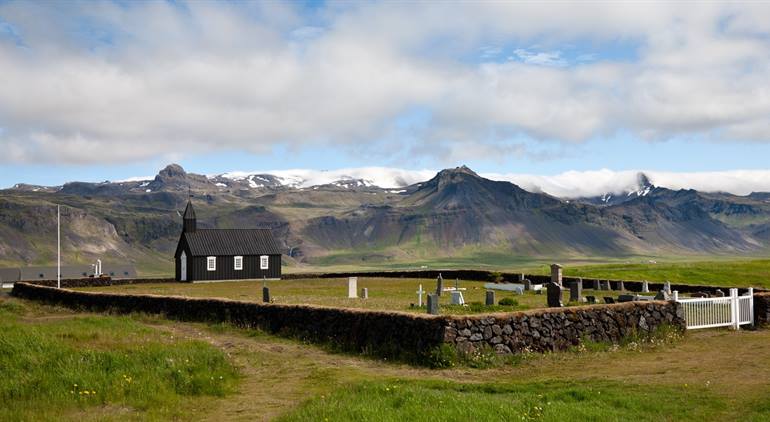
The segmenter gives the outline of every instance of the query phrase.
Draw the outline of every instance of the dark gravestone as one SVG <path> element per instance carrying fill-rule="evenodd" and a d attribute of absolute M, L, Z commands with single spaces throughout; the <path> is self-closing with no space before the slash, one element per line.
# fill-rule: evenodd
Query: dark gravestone
<path fill-rule="evenodd" d="M 618 281 L 617 286 L 618 287 L 617 290 L 621 291 L 625 291 L 624 281 Z"/>
<path fill-rule="evenodd" d="M 604 302 L 607 304 L 614 304 L 615 302 L 614 298 L 610 297 L 604 297 Z"/>
<path fill-rule="evenodd" d="M 443 291 L 443 278 L 441 274 L 439 274 L 439 275 L 437 278 L 437 284 L 436 291 L 436 295 L 441 296 Z"/>
<path fill-rule="evenodd" d="M 266 303 L 270 303 L 270 294 L 269 287 L 264 286 L 262 290 L 263 296 L 263 302 Z"/>
<path fill-rule="evenodd" d="M 587 302 L 590 304 L 594 304 L 596 303 L 596 299 L 595 296 L 586 296 Z"/>
<path fill-rule="evenodd" d="M 532 290 L 532 284 L 531 280 L 527 279 L 524 279 L 523 281 L 524 289 L 525 291 L 529 291 Z"/>
<path fill-rule="evenodd" d="M 634 301 L 635 297 L 634 295 L 622 294 L 618 296 L 618 302 L 620 302 L 621 303 Z"/>
<path fill-rule="evenodd" d="M 695 292 L 690 294 L 690 296 L 694 298 L 706 298 L 710 297 L 707 293 L 703 292 Z"/>
<path fill-rule="evenodd" d="M 593 289 L 596 290 L 601 290 L 601 281 L 597 279 L 594 279 L 593 282 Z"/>
<path fill-rule="evenodd" d="M 490 306 L 495 304 L 495 292 L 493 291 L 486 291 L 485 301 L 485 305 Z"/>
<path fill-rule="evenodd" d="M 439 311 L 439 306 L 438 300 L 439 302 L 439 296 L 436 294 L 428 294 L 427 297 L 427 309 L 429 314 L 438 315 Z"/>
<path fill-rule="evenodd" d="M 563 284 L 562 275 L 562 266 L 558 264 L 552 264 L 551 267 L 551 282 L 557 284 L 561 286 Z"/>
<path fill-rule="evenodd" d="M 720 289 L 717 289 L 715 292 L 715 297 L 725 297 L 725 293 Z"/>
<path fill-rule="evenodd" d="M 578 279 L 570 284 L 570 297 L 569 302 L 583 302 L 582 293 L 582 279 Z"/>
<path fill-rule="evenodd" d="M 654 299 L 657 300 L 670 300 L 670 295 L 664 290 L 660 290 L 656 295 Z"/>
<path fill-rule="evenodd" d="M 562 290 L 563 288 L 559 285 L 552 282 L 547 285 L 547 301 L 548 307 L 563 307 L 562 298 Z"/>

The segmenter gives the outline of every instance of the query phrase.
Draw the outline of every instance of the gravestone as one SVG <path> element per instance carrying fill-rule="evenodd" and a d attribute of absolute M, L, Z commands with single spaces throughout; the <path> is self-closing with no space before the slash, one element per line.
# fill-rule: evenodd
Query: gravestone
<path fill-rule="evenodd" d="M 438 315 L 439 313 L 439 296 L 436 294 L 428 294 L 427 297 L 427 310 L 429 314 Z"/>
<path fill-rule="evenodd" d="M 595 296 L 586 296 L 587 302 L 590 304 L 594 304 L 596 303 L 596 299 Z"/>
<path fill-rule="evenodd" d="M 525 280 L 525 275 L 522 273 L 518 274 L 517 275 L 517 280 L 520 284 L 521 283 Z"/>
<path fill-rule="evenodd" d="M 561 286 L 562 284 L 562 266 L 558 264 L 552 264 L 550 268 L 551 268 L 551 282 L 557 284 Z"/>
<path fill-rule="evenodd" d="M 708 298 L 711 296 L 707 293 L 705 292 L 695 292 L 690 294 L 690 296 L 694 298 Z"/>
<path fill-rule="evenodd" d="M 642 293 L 648 293 L 649 291 L 649 285 L 647 280 L 644 280 L 642 283 Z"/>
<path fill-rule="evenodd" d="M 548 307 L 563 307 L 562 298 L 562 292 L 563 288 L 559 284 L 551 282 L 547 286 L 547 301 Z"/>
<path fill-rule="evenodd" d="M 597 279 L 594 279 L 593 282 L 593 289 L 596 290 L 601 290 L 601 281 Z"/>
<path fill-rule="evenodd" d="M 612 297 L 604 297 L 604 302 L 607 304 L 614 304 L 615 302 L 614 298 Z"/>
<path fill-rule="evenodd" d="M 607 291 L 605 290 L 610 290 L 610 284 L 609 280 L 604 280 L 600 281 L 600 290 Z"/>
<path fill-rule="evenodd" d="M 625 291 L 625 288 L 624 283 L 621 279 L 621 281 L 618 281 L 617 287 L 618 286 L 617 290 L 621 291 Z"/>
<path fill-rule="evenodd" d="M 263 297 L 263 302 L 266 303 L 270 303 L 271 299 L 270 298 L 270 292 L 268 287 L 266 286 L 265 285 L 262 289 Z"/>
<path fill-rule="evenodd" d="M 357 277 L 349 277 L 348 282 L 348 298 L 357 298 Z"/>
<path fill-rule="evenodd" d="M 671 288 L 671 284 L 667 279 L 664 284 L 664 286 L 663 290 L 665 290 L 666 294 L 670 296 L 672 293 Z"/>
<path fill-rule="evenodd" d="M 362 288 L 361 291 L 361 298 L 366 299 L 368 299 L 368 288 Z"/>
<path fill-rule="evenodd" d="M 657 300 L 670 300 L 671 295 L 664 290 L 660 290 L 656 295 L 654 299 Z"/>
<path fill-rule="evenodd" d="M 624 294 L 620 294 L 618 298 L 618 302 L 622 303 L 626 302 L 630 302 L 635 300 L 635 296 L 634 295 Z"/>
<path fill-rule="evenodd" d="M 421 284 L 420 283 L 418 291 L 416 292 L 418 295 L 418 306 L 421 307 L 423 306 L 423 300 L 422 300 L 424 292 Z"/>
<path fill-rule="evenodd" d="M 437 284 L 436 291 L 436 295 L 441 296 L 443 291 L 443 278 L 441 274 L 439 274 L 439 275 L 437 278 Z"/>
<path fill-rule="evenodd" d="M 524 279 L 523 281 L 524 289 L 525 291 L 529 291 L 532 290 L 532 284 L 531 280 L 527 279 Z"/>
<path fill-rule="evenodd" d="M 485 302 L 485 306 L 490 306 L 495 304 L 495 292 L 493 291 L 486 291 Z"/>
<path fill-rule="evenodd" d="M 582 293 L 582 279 L 578 279 L 570 284 L 570 297 L 569 302 L 583 302 Z"/>
<path fill-rule="evenodd" d="M 461 291 L 452 291 L 451 294 L 451 304 L 454 305 L 463 305 L 465 304 L 463 295 Z"/>
<path fill-rule="evenodd" d="M 720 289 L 717 289 L 715 292 L 715 297 L 725 297 L 725 293 Z"/>

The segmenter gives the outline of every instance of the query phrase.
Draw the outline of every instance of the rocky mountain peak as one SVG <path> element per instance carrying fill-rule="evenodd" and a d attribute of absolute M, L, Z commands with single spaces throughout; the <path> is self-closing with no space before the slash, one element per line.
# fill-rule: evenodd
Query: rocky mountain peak
<path fill-rule="evenodd" d="M 181 166 L 177 164 L 169 164 L 163 169 L 159 172 L 155 179 L 156 181 L 160 181 L 165 180 L 177 178 L 184 178 L 187 174 Z"/>

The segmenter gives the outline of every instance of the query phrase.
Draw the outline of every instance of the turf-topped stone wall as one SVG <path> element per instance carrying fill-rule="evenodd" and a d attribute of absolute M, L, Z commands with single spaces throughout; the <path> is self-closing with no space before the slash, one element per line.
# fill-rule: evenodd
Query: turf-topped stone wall
<path fill-rule="evenodd" d="M 330 344 L 345 350 L 370 353 L 382 356 L 405 359 L 419 358 L 422 353 L 432 350 L 443 342 L 446 318 L 438 316 L 303 305 L 268 304 L 222 299 L 213 299 L 131 294 L 115 294 L 77 291 L 40 286 L 20 282 L 15 284 L 12 292 L 13 296 L 80 309 L 126 313 L 139 312 L 164 315 L 169 318 L 186 321 L 225 322 L 244 328 L 257 328 L 273 333 L 297 337 L 310 341 Z"/>
<path fill-rule="evenodd" d="M 499 353 L 518 353 L 524 351 L 547 351 L 562 350 L 574 345 L 578 345 L 583 340 L 616 342 L 626 336 L 638 333 L 651 332 L 663 324 L 684 329 L 683 309 L 674 302 L 654 301 L 652 302 L 632 302 L 620 304 L 557 308 L 511 313 L 480 316 L 454 317 L 449 319 L 444 335 L 445 342 L 452 344 L 460 351 L 471 352 L 487 346 L 493 348 Z"/>
<path fill-rule="evenodd" d="M 112 279 L 109 277 L 86 277 L 74 279 L 62 279 L 61 284 L 62 288 L 102 287 L 122 285 L 159 283 L 170 283 L 177 281 L 173 278 L 147 278 L 125 279 Z M 23 282 L 41 286 L 53 287 L 57 287 L 57 280 L 34 280 Z"/>
<path fill-rule="evenodd" d="M 475 316 L 438 316 L 304 305 L 267 304 L 223 299 L 210 299 L 167 296 L 86 292 L 32 285 L 28 283 L 16 283 L 12 292 L 14 296 L 91 311 L 142 312 L 164 315 L 169 318 L 188 321 L 225 322 L 244 328 L 257 328 L 273 333 L 298 337 L 310 341 L 332 344 L 343 349 L 402 359 L 421 358 L 444 342 L 464 352 L 469 352 L 487 345 L 500 353 L 517 353 L 524 350 L 539 351 L 560 350 L 579 343 L 583 338 L 598 341 L 617 341 L 628 334 L 653 330 L 662 324 L 683 326 L 676 303 L 662 301 L 588 306 Z"/>
<path fill-rule="evenodd" d="M 765 325 L 770 324 L 770 292 L 761 292 L 754 294 L 754 301 L 755 323 L 758 325 Z"/>

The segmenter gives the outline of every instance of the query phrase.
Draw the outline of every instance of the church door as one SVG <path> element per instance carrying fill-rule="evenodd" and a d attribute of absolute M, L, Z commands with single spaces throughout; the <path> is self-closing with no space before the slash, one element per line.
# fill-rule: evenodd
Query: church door
<path fill-rule="evenodd" d="M 186 253 L 183 251 L 180 257 L 180 281 L 187 281 L 187 260 Z"/>

